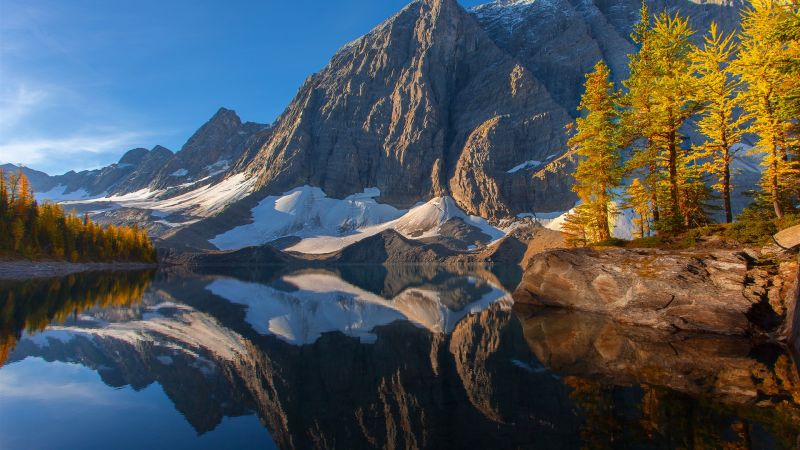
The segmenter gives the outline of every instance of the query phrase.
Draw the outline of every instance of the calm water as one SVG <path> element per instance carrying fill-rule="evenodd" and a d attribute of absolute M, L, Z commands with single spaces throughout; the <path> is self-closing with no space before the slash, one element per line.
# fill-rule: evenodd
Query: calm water
<path fill-rule="evenodd" d="M 553 310 L 514 308 L 507 289 L 513 285 L 513 271 L 472 269 L 455 272 L 430 265 L 279 272 L 258 268 L 202 273 L 176 272 L 77 275 L 60 279 L 0 285 L 0 449 L 363 448 L 795 448 L 800 430 L 800 380 L 795 362 L 780 348 L 735 338 L 673 334 L 622 326 L 597 316 Z"/>

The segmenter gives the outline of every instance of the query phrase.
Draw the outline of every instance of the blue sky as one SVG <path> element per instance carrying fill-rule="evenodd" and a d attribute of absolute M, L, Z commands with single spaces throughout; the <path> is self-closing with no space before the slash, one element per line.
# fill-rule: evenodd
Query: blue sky
<path fill-rule="evenodd" d="M 290 101 L 306 77 L 322 68 L 340 46 L 362 35 L 404 6 L 407 0 L 136 0 L 0 0 L 0 163 L 20 163 L 53 174 L 98 167 L 115 162 L 126 149 L 162 144 L 176 152 L 189 136 L 221 106 L 235 109 L 243 120 L 271 123 Z M 483 0 L 460 0 L 465 7 L 480 4 Z"/>

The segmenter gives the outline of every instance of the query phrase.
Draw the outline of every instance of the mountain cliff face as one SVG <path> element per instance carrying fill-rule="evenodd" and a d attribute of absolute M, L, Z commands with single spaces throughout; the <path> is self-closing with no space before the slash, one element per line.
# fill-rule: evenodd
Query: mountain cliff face
<path fill-rule="evenodd" d="M 641 0 L 598 0 L 588 1 L 566 0 L 500 0 L 476 7 L 470 11 L 497 45 L 515 58 L 544 84 L 552 97 L 572 115 L 576 115 L 586 73 L 590 72 L 598 60 L 604 60 L 609 66 L 617 83 L 627 77 L 627 55 L 636 51 L 629 37 L 634 24 L 640 19 Z M 713 20 L 720 25 L 721 31 L 730 32 L 738 26 L 740 9 L 744 6 L 742 0 L 728 0 L 696 2 L 689 0 L 648 0 L 647 4 L 654 15 L 662 11 L 677 12 L 690 18 L 692 26 L 698 31 L 696 38 L 698 42 Z"/>
<path fill-rule="evenodd" d="M 381 190 L 382 201 L 404 208 L 431 197 L 450 193 L 467 212 L 490 216 L 540 209 L 556 209 L 572 205 L 571 194 L 550 187 L 549 177 L 528 171 L 508 172 L 522 162 L 560 156 L 565 150 L 564 124 L 570 120 L 566 111 L 556 103 L 534 75 L 496 45 L 478 22 L 453 0 L 417 0 L 365 36 L 341 49 L 323 71 L 310 77 L 275 126 L 275 132 L 247 169 L 259 179 L 258 185 L 276 194 L 304 184 L 321 187 L 329 196 L 344 197 L 374 186 Z"/>

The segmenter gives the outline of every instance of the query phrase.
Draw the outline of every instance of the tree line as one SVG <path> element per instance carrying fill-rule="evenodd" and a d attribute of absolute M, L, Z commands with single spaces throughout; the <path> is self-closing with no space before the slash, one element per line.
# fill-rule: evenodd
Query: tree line
<path fill-rule="evenodd" d="M 631 36 L 639 51 L 629 56 L 629 75 L 618 90 L 607 65 L 601 60 L 587 77 L 577 119 L 569 145 L 578 157 L 574 189 L 582 202 L 567 216 L 563 229 L 570 243 L 583 245 L 611 238 L 611 222 L 619 207 L 632 209 L 639 238 L 658 233 L 675 233 L 711 223 L 715 199 L 721 199 L 725 222 L 732 223 L 733 163 L 748 136 L 756 141 L 749 151 L 762 157 L 763 173 L 753 207 L 778 219 L 795 212 L 800 201 L 800 8 L 800 0 L 753 0 L 742 13 L 741 30 L 725 35 L 713 22 L 698 46 L 694 42 L 695 33 L 686 17 L 666 12 L 653 16 L 643 4 L 640 19 Z M 700 143 L 690 144 L 685 132 L 692 129 L 703 138 Z"/>
<path fill-rule="evenodd" d="M 17 258 L 66 260 L 74 262 L 156 262 L 156 253 L 154 247 L 146 233 L 136 227 L 115 226 L 111 225 L 103 227 L 91 221 L 87 215 L 80 217 L 73 213 L 66 214 L 60 205 L 48 202 L 40 203 L 35 200 L 29 180 L 21 171 L 7 175 L 0 168 L 0 256 Z"/>

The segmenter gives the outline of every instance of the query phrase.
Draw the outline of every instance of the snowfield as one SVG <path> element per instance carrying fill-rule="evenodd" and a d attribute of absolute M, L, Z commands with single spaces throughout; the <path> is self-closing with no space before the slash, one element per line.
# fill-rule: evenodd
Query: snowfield
<path fill-rule="evenodd" d="M 213 238 L 209 242 L 221 250 L 232 250 L 265 244 L 280 238 L 290 236 L 301 237 L 301 241 L 287 250 L 311 254 L 321 254 L 337 251 L 349 245 L 388 229 L 394 229 L 407 237 L 416 239 L 437 236 L 441 226 L 450 219 L 459 218 L 490 236 L 494 240 L 501 238 L 505 233 L 489 224 L 485 219 L 464 213 L 451 197 L 438 197 L 407 210 L 399 210 L 389 205 L 377 203 L 376 199 L 381 194 L 379 189 L 371 188 L 341 200 L 329 198 L 321 189 L 308 186 L 304 186 L 288 192 L 281 196 L 269 196 L 252 209 L 253 222 L 232 229 Z"/>
<path fill-rule="evenodd" d="M 165 217 L 171 214 L 178 213 L 201 218 L 212 216 L 222 211 L 231 203 L 239 200 L 250 193 L 255 180 L 246 178 L 244 174 L 237 174 L 214 184 L 203 186 L 185 193 L 175 196 L 163 198 L 167 191 L 146 189 L 120 195 L 90 197 L 78 192 L 60 196 L 56 195 L 59 188 L 55 188 L 49 192 L 37 194 L 37 200 L 46 199 L 59 202 L 65 205 L 112 204 L 112 208 L 104 208 L 104 210 L 119 208 L 133 208 L 151 211 L 152 215 L 156 217 Z M 195 182 L 183 186 L 191 186 Z"/>
<path fill-rule="evenodd" d="M 34 197 L 37 202 L 49 201 L 54 202 L 74 201 L 79 200 L 85 200 L 93 198 L 88 192 L 83 189 L 79 189 L 75 191 L 67 193 L 67 186 L 60 184 L 45 192 L 38 192 L 34 193 Z"/>

